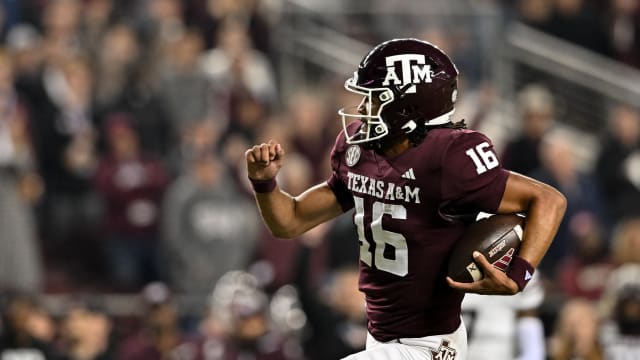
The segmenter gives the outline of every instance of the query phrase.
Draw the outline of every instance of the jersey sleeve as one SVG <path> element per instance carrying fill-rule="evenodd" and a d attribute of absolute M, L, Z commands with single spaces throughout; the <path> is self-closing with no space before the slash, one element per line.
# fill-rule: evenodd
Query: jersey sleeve
<path fill-rule="evenodd" d="M 454 209 L 454 212 L 466 213 L 479 211 L 496 212 L 504 193 L 509 172 L 503 169 L 490 141 L 486 136 L 474 131 L 465 130 L 459 133 L 450 143 L 442 158 L 442 192 L 443 198 L 448 207 Z"/>
<path fill-rule="evenodd" d="M 327 182 L 328 186 L 334 193 L 344 212 L 349 210 L 354 207 L 353 196 L 345 183 L 340 177 L 340 168 L 343 157 L 344 159 L 345 138 L 342 132 L 336 137 L 336 141 L 331 152 L 331 161 L 332 173 Z"/>

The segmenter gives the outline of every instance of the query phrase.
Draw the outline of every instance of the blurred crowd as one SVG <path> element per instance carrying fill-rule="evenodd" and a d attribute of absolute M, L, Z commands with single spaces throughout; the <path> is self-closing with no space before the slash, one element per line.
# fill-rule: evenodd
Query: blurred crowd
<path fill-rule="evenodd" d="M 277 139 L 287 151 L 287 163 L 279 176 L 281 186 L 294 194 L 329 177 L 329 151 L 341 126 L 335 110 L 360 101 L 341 89 L 345 75 L 284 92 L 279 85 L 278 53 L 273 29 L 278 20 L 276 1 L 244 0 L 0 0 L 0 305 L 0 355 L 1 359 L 335 359 L 364 347 L 363 297 L 357 290 L 357 239 L 349 213 L 290 242 L 271 237 L 262 226 L 246 180 L 243 151 L 253 143 Z M 464 76 L 475 68 L 458 35 L 430 27 L 419 35 L 445 48 L 459 65 L 464 85 L 458 112 L 473 127 L 494 136 L 505 167 L 555 185 L 568 199 L 568 210 L 557 237 L 540 268 L 547 296 L 539 311 L 544 323 L 550 359 L 618 359 L 631 351 L 640 352 L 640 112 L 637 104 L 609 104 L 606 131 L 599 134 L 593 162 L 584 167 L 570 129 L 559 117 L 552 93 L 539 81 L 520 88 L 515 104 L 505 104 L 495 89 L 485 81 Z M 522 0 L 495 2 L 505 16 L 640 69 L 640 0 Z M 118 318 L 78 294 L 123 293 L 141 297 L 144 307 L 135 319 Z M 62 313 L 52 315 L 41 298 L 48 294 L 75 294 L 79 300 L 69 302 Z M 181 312 L 174 299 L 185 294 L 201 298 L 203 306 L 194 314 Z M 491 119 L 509 114 L 512 132 L 499 132 Z M 371 30 L 365 40 L 374 43 L 384 38 Z"/>
<path fill-rule="evenodd" d="M 517 15 L 522 22 L 535 28 L 605 56 L 613 58 L 623 63 L 636 67 L 640 67 L 640 39 L 638 35 L 640 31 L 640 14 L 637 1 L 631 0 L 525 0 L 515 2 Z"/>

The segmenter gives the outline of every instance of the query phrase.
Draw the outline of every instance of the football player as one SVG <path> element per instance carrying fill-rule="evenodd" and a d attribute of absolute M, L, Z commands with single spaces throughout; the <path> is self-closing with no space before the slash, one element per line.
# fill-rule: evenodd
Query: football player
<path fill-rule="evenodd" d="M 468 334 L 468 360 L 508 359 L 527 360 L 544 360 L 546 355 L 544 330 L 542 321 L 537 315 L 537 309 L 544 299 L 544 289 L 539 279 L 539 273 L 535 273 L 532 279 L 524 290 L 513 296 L 490 296 L 474 294 L 466 295 L 462 303 L 463 318 Z"/>
<path fill-rule="evenodd" d="M 246 151 L 247 169 L 264 222 L 276 237 L 294 238 L 317 225 L 355 207 L 354 222 L 359 236 L 360 252 L 360 290 L 365 294 L 369 333 L 365 350 L 352 355 L 347 359 L 465 359 L 467 350 L 466 330 L 461 319 L 461 303 L 465 292 L 511 295 L 522 291 L 551 243 L 566 208 L 566 198 L 550 186 L 502 168 L 489 139 L 483 134 L 465 129 L 464 122 L 453 122 L 452 118 L 458 93 L 457 86 L 458 71 L 448 56 L 432 43 L 404 37 L 376 45 L 362 60 L 353 76 L 345 82 L 345 89 L 363 96 L 359 106 L 339 110 L 343 123 L 343 131 L 338 135 L 331 154 L 332 174 L 328 180 L 294 196 L 279 188 L 275 178 L 285 159 L 285 150 L 276 140 L 256 145 Z M 447 260 L 454 245 L 464 232 L 468 223 L 461 220 L 480 211 L 495 213 L 524 213 L 528 219 L 521 248 L 506 273 L 494 268 L 478 253 L 475 259 L 484 270 L 485 278 L 472 283 L 459 283 L 447 278 Z"/>

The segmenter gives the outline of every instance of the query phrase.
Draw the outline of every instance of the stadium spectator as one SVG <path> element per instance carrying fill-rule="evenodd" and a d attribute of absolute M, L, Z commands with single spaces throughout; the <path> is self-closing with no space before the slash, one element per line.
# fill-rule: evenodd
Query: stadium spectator
<path fill-rule="evenodd" d="M 503 153 L 502 149 L 505 147 L 505 140 L 512 140 L 512 132 L 521 130 L 519 124 L 513 124 L 513 121 L 505 121 L 507 118 L 511 120 L 513 116 L 513 109 L 512 104 L 504 99 L 499 95 L 497 87 L 493 83 L 486 81 L 473 88 L 467 88 L 463 82 L 465 97 L 461 99 L 456 110 L 457 114 L 465 119 L 471 129 L 490 135 L 494 142 L 495 147 L 499 153 Z"/>
<path fill-rule="evenodd" d="M 203 121 L 212 115 L 224 121 L 224 116 L 218 114 L 224 110 L 221 101 L 213 91 L 213 85 L 204 72 L 198 65 L 199 58 L 203 50 L 203 35 L 190 28 L 175 38 L 169 45 L 172 49 L 167 58 L 168 62 L 161 78 L 159 93 L 166 110 L 174 141 L 179 140 L 179 135 L 193 122 Z M 227 126 L 223 122 L 219 127 L 223 129 Z"/>
<path fill-rule="evenodd" d="M 599 328 L 598 319 L 594 305 L 590 302 L 580 298 L 568 301 L 558 312 L 559 316 L 554 331 L 549 340 L 549 354 L 551 359 L 556 360 L 569 360 L 573 359 L 596 360 L 603 360 L 602 348 L 599 341 Z"/>
<path fill-rule="evenodd" d="M 228 19 L 222 26 L 218 35 L 220 40 L 217 47 L 203 53 L 201 59 L 201 67 L 215 85 L 214 92 L 225 96 L 228 107 L 215 116 L 227 116 L 229 123 L 228 133 L 239 132 L 254 140 L 257 131 L 268 112 L 275 107 L 278 94 L 273 66 L 265 55 L 253 47 L 244 24 L 236 19 Z"/>
<path fill-rule="evenodd" d="M 543 31 L 548 31 L 549 29 L 551 19 L 553 15 L 553 11 L 554 7 L 553 0 L 519 0 L 516 4 L 517 19 L 524 23 L 537 29 Z"/>
<path fill-rule="evenodd" d="M 293 145 L 292 151 L 296 151 L 309 160 L 311 164 L 322 164 L 330 152 L 330 144 L 336 133 L 327 133 L 335 128 L 328 123 L 335 122 L 334 117 L 327 114 L 327 110 L 323 103 L 327 102 L 322 97 L 317 90 L 301 89 L 289 98 L 287 106 L 287 122 L 291 127 L 290 131 Z M 310 181 L 315 183 L 326 177 L 326 171 L 320 166 L 314 166 L 311 170 L 312 177 Z"/>
<path fill-rule="evenodd" d="M 14 71 L 15 85 L 18 92 L 23 96 L 30 98 L 35 97 L 38 87 L 40 72 L 42 68 L 44 59 L 44 55 L 41 47 L 42 43 L 42 39 L 41 35 L 35 27 L 29 24 L 24 23 L 15 26 L 10 29 L 7 35 L 6 44 L 7 50 L 12 57 L 14 65 Z"/>
<path fill-rule="evenodd" d="M 111 281 L 116 290 L 135 291 L 147 283 L 161 279 L 159 266 L 161 262 L 159 250 L 160 245 L 159 220 L 164 192 L 169 183 L 168 173 L 163 164 L 154 156 L 141 150 L 138 135 L 133 127 L 129 117 L 125 114 L 112 114 L 105 124 L 109 152 L 100 159 L 94 178 L 95 187 L 104 205 L 103 223 L 101 232 Z"/>
<path fill-rule="evenodd" d="M 96 110 L 99 114 L 126 109 L 127 98 L 136 92 L 140 75 L 139 62 L 142 56 L 143 49 L 139 43 L 134 29 L 122 22 L 108 27 L 100 37 L 100 46 L 94 49 L 94 72 L 96 77 L 94 98 Z"/>
<path fill-rule="evenodd" d="M 81 49 L 83 45 L 80 40 L 80 34 L 79 32 L 81 23 L 82 5 L 79 0 L 52 0 L 44 3 L 44 7 L 41 18 L 41 24 L 44 29 L 45 36 L 47 42 L 61 43 L 76 49 Z"/>
<path fill-rule="evenodd" d="M 287 299 L 282 303 L 272 303 L 273 299 L 266 294 L 255 276 L 245 271 L 230 271 L 222 276 L 215 285 L 210 297 L 209 309 L 202 325 L 202 336 L 195 341 L 178 349 L 186 360 L 205 360 L 214 357 L 222 359 L 287 360 L 306 359 L 296 338 L 288 330 L 278 327 L 275 317 L 290 318 L 282 322 L 281 326 L 294 321 L 304 321 L 304 316 L 300 312 L 292 313 L 295 308 L 291 308 L 286 303 L 294 299 Z M 279 307 L 278 311 L 272 311 L 271 306 Z M 297 320 L 289 315 L 299 316 Z"/>
<path fill-rule="evenodd" d="M 232 19 L 236 19 L 245 24 L 249 37 L 257 50 L 265 54 L 271 58 L 272 54 L 271 25 L 268 14 L 265 10 L 265 5 L 264 1 L 254 0 L 203 0 L 204 6 L 196 16 L 196 22 L 198 23 L 205 38 L 207 48 L 214 48 L 218 46 L 220 40 L 218 36 L 225 22 Z"/>
<path fill-rule="evenodd" d="M 102 44 L 103 38 L 105 34 L 116 18 L 115 12 L 117 7 L 114 1 L 110 0 L 91 0 L 82 3 L 82 14 L 79 34 L 83 45 L 91 55 L 95 55 Z"/>
<path fill-rule="evenodd" d="M 55 354 L 53 342 L 55 334 L 55 325 L 52 319 L 49 315 L 38 302 L 35 297 L 23 294 L 17 294 L 9 297 L 8 301 L 2 308 L 2 331 L 0 334 L 0 358 L 5 359 L 50 359 L 54 358 Z"/>
<path fill-rule="evenodd" d="M 40 234 L 43 238 L 45 253 L 54 265 L 62 267 L 72 282 L 86 283 L 99 272 L 99 255 L 96 251 L 97 231 L 100 218 L 100 203 L 92 185 L 92 179 L 97 163 L 97 136 L 92 111 L 92 96 L 93 76 L 86 57 L 67 54 L 68 48 L 59 44 L 49 43 L 53 52 L 42 74 L 40 96 L 28 99 L 29 106 L 34 109 L 31 123 L 39 169 L 44 181 L 45 191 L 39 214 L 41 222 Z M 63 260 L 62 254 L 67 254 L 67 258 Z"/>
<path fill-rule="evenodd" d="M 620 221 L 615 230 L 612 242 L 612 256 L 614 263 L 618 266 L 630 263 L 635 263 L 640 264 L 640 218 L 636 217 Z"/>
<path fill-rule="evenodd" d="M 139 331 L 130 335 L 123 340 L 115 359 L 124 360 L 151 360 L 175 358 L 177 349 L 183 344 L 189 341 L 188 337 L 180 327 L 180 317 L 177 306 L 172 294 L 164 283 L 154 282 L 145 286 L 140 294 L 144 304 L 143 324 Z"/>
<path fill-rule="evenodd" d="M 608 283 L 598 308 L 602 323 L 600 341 L 606 359 L 616 360 L 631 359 L 637 358 L 640 354 L 640 262 L 636 261 L 623 264 L 611 273 Z"/>
<path fill-rule="evenodd" d="M 610 48 L 604 25 L 603 20 L 589 1 L 581 0 L 552 0 L 554 4 L 554 11 L 548 26 L 547 30 L 550 34 L 606 56 L 610 55 Z"/>
<path fill-rule="evenodd" d="M 640 112 L 635 106 L 618 104 L 611 109 L 609 116 L 609 132 L 604 136 L 601 149 L 597 157 L 595 172 L 602 190 L 606 204 L 606 210 L 610 215 L 612 219 L 620 220 L 635 216 L 640 215 L 640 189 Z"/>
<path fill-rule="evenodd" d="M 246 176 L 246 169 L 238 164 L 237 160 L 240 160 L 243 155 L 243 149 L 246 149 L 250 142 L 245 135 L 238 133 L 233 134 L 228 134 L 221 145 L 221 156 L 223 160 L 229 167 L 231 175 L 239 186 L 245 196 L 250 196 L 250 186 Z M 277 124 L 273 122 L 267 122 L 268 125 Z"/>
<path fill-rule="evenodd" d="M 66 311 L 60 326 L 60 333 L 59 360 L 115 360 L 116 347 L 113 340 L 111 333 L 113 325 L 111 320 L 108 315 L 102 310 L 88 304 L 79 303 L 75 303 Z"/>
<path fill-rule="evenodd" d="M 559 228 L 554 241 L 551 245 L 544 259 L 540 265 L 540 269 L 549 279 L 557 273 L 557 265 L 569 255 L 571 238 L 569 225 L 574 216 L 586 212 L 593 213 L 600 222 L 604 215 L 602 210 L 603 202 L 594 178 L 591 174 L 583 171 L 578 168 L 575 150 L 567 139 L 571 139 L 571 131 L 557 128 L 545 134 L 539 146 L 540 167 L 529 174 L 538 180 L 554 186 L 567 198 L 567 208 L 565 216 Z"/>
<path fill-rule="evenodd" d="M 612 56 L 616 59 L 633 67 L 640 68 L 640 2 L 632 0 L 613 0 L 607 2 L 606 20 L 608 36 L 612 49 Z"/>
<path fill-rule="evenodd" d="M 601 296 L 607 283 L 610 273 L 615 267 L 610 255 L 609 242 L 606 237 L 605 230 L 595 215 L 588 212 L 582 212 L 575 215 L 569 220 L 568 227 L 570 236 L 568 245 L 570 250 L 568 256 L 561 261 L 554 278 L 559 280 L 553 282 L 555 291 L 559 290 L 565 299 L 576 298 L 582 298 L 592 301 L 597 301 Z"/>
<path fill-rule="evenodd" d="M 358 291 L 358 272 L 355 257 L 350 264 L 345 264 L 333 269 L 327 269 L 321 283 L 315 286 L 309 275 L 315 271 L 312 261 L 312 255 L 317 251 L 316 247 L 327 238 L 316 241 L 310 241 L 305 239 L 296 256 L 294 272 L 294 283 L 297 288 L 301 305 L 307 317 L 307 328 L 308 332 L 304 342 L 305 352 L 310 359 L 339 359 L 364 349 L 367 335 L 365 312 L 364 310 L 365 302 L 363 294 Z"/>
<path fill-rule="evenodd" d="M 33 205 L 42 195 L 42 183 L 36 168 L 36 161 L 29 130 L 29 120 L 27 110 L 21 96 L 17 92 L 14 86 L 13 63 L 9 54 L 0 50 L 0 197 L 0 256 L 0 291 L 20 291 L 37 292 L 42 290 L 43 280 L 43 261 L 35 225 Z"/>
<path fill-rule="evenodd" d="M 167 54 L 160 52 L 153 47 L 154 43 L 144 43 L 140 38 L 141 36 L 132 25 L 122 22 L 116 22 L 106 30 L 101 41 L 101 45 L 94 55 L 94 72 L 96 79 L 94 86 L 94 104 L 95 122 L 102 126 L 111 113 L 131 113 L 133 121 L 133 125 L 139 134 L 141 148 L 162 158 L 168 157 L 172 149 L 172 131 L 167 112 L 160 94 L 161 88 L 161 72 L 160 68 L 166 61 Z"/>
<path fill-rule="evenodd" d="M 531 84 L 522 89 L 518 94 L 517 101 L 517 110 L 521 125 L 520 131 L 516 137 L 507 142 L 502 158 L 505 167 L 529 176 L 532 172 L 540 167 L 541 163 L 539 158 L 540 154 L 540 146 L 543 136 L 552 128 L 555 123 L 555 109 L 553 99 L 551 93 L 543 86 L 536 84 Z"/>
<path fill-rule="evenodd" d="M 253 255 L 259 234 L 257 218 L 251 202 L 243 194 L 231 176 L 226 166 L 209 146 L 193 146 L 184 159 L 184 168 L 168 189 L 163 206 L 163 222 L 162 227 L 164 246 L 167 257 L 167 269 L 172 290 L 182 293 L 198 294 L 203 295 L 210 291 L 211 285 L 227 271 L 245 268 Z M 213 130 L 205 123 L 201 123 L 195 134 Z"/>
<path fill-rule="evenodd" d="M 143 1 L 136 4 L 143 10 L 138 12 L 132 12 L 136 15 L 135 19 L 139 34 L 141 34 L 142 40 L 148 46 L 147 51 L 155 56 L 159 55 L 163 59 L 167 56 L 164 52 L 168 50 L 166 44 L 176 39 L 186 28 L 186 24 L 183 15 L 183 2 L 178 0 L 158 0 L 149 2 Z M 153 65 L 162 65 L 162 61 L 154 62 Z M 156 68 L 152 70 L 158 70 L 161 68 Z"/>

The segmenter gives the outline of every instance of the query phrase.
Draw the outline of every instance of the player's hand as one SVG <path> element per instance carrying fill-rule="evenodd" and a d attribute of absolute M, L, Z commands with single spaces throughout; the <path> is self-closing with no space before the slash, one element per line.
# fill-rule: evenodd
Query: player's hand
<path fill-rule="evenodd" d="M 280 144 L 270 140 L 269 142 L 256 145 L 246 151 L 245 155 L 247 163 L 248 177 L 254 180 L 267 180 L 275 178 L 279 170 L 282 166 L 285 153 L 284 150 Z"/>
<path fill-rule="evenodd" d="M 476 251 L 473 255 L 474 256 L 474 260 L 482 270 L 484 275 L 483 279 L 470 283 L 465 283 L 457 282 L 448 277 L 447 278 L 447 282 L 451 287 L 465 292 L 492 295 L 511 295 L 515 294 L 519 291 L 517 283 L 507 276 L 506 274 L 489 263 L 483 255 Z"/>

